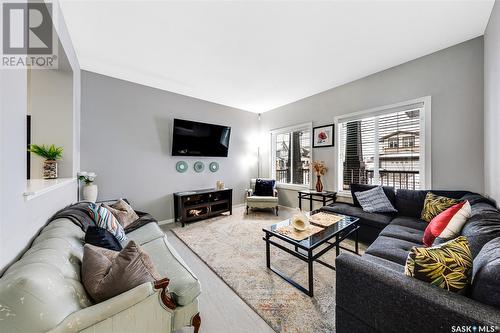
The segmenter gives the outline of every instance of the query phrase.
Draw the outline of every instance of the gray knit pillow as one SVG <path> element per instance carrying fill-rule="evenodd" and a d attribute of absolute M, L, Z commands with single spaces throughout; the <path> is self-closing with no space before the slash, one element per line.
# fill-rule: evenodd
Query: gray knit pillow
<path fill-rule="evenodd" d="M 366 191 L 359 192 L 355 192 L 354 194 L 365 212 L 374 213 L 390 213 L 398 211 L 394 208 L 384 192 L 381 186 L 376 187 Z"/>

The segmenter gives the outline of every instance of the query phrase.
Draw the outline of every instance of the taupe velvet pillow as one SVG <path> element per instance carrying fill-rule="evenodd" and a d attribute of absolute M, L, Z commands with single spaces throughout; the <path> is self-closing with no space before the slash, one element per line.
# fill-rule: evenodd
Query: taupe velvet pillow
<path fill-rule="evenodd" d="M 138 219 L 139 217 L 129 204 L 127 204 L 124 200 L 120 199 L 120 200 L 110 206 L 103 204 L 103 206 L 109 210 L 117 219 L 120 224 L 125 228 L 130 224 Z"/>
<path fill-rule="evenodd" d="M 96 302 L 101 302 L 127 291 L 147 282 L 152 282 L 161 279 L 149 256 L 137 243 L 131 241 L 119 252 L 98 247 L 88 244 L 84 245 L 84 252 L 82 262 L 82 281 L 85 288 L 92 299 Z"/>

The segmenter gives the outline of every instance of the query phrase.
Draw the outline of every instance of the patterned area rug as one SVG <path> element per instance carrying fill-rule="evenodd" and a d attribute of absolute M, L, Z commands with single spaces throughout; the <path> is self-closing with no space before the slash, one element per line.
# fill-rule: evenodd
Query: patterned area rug
<path fill-rule="evenodd" d="M 294 214 L 294 210 L 285 208 L 280 210 L 280 217 L 265 211 L 251 213 L 246 215 L 243 208 L 236 208 L 231 216 L 222 216 L 172 229 L 175 234 L 193 251 L 251 307 L 277 332 L 299 332 L 303 333 L 334 332 L 335 314 L 335 272 L 319 264 L 314 263 L 314 297 L 310 298 L 266 268 L 265 259 L 265 245 L 262 228 L 290 217 Z M 291 277 L 302 285 L 307 287 L 307 264 L 281 250 L 271 247 L 271 264 Z M 325 262 L 334 263 L 335 251 L 334 248 L 321 258 Z M 347 240 L 342 243 L 343 246 L 354 249 L 354 242 Z M 366 247 L 360 244 L 360 250 L 364 251 Z"/>

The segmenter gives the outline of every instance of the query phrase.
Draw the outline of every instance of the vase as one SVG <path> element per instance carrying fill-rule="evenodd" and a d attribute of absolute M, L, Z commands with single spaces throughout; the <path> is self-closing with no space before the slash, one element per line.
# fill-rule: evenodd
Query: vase
<path fill-rule="evenodd" d="M 319 175 L 317 175 L 316 187 L 316 191 L 318 192 L 322 192 L 323 190 L 323 185 L 321 181 L 321 176 Z"/>
<path fill-rule="evenodd" d="M 83 200 L 86 201 L 95 202 L 97 199 L 98 192 L 98 188 L 97 185 L 89 184 L 87 184 L 83 186 Z"/>
<path fill-rule="evenodd" d="M 43 163 L 43 173 L 42 175 L 44 179 L 56 179 L 58 176 L 58 166 L 57 161 L 53 160 L 45 160 Z"/>

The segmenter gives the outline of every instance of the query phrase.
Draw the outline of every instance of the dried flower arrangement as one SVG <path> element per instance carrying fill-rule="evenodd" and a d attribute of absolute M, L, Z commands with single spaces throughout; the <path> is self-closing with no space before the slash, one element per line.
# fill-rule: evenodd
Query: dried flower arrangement
<path fill-rule="evenodd" d="M 325 161 L 313 161 L 312 166 L 312 167 L 314 171 L 317 175 L 325 175 L 325 174 L 327 171 L 328 170 L 324 162 Z"/>

